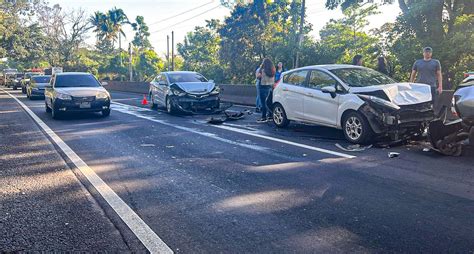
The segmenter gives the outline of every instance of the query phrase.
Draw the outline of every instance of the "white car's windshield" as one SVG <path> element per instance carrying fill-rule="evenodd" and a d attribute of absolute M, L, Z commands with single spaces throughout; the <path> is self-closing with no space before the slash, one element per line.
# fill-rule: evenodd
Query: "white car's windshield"
<path fill-rule="evenodd" d="M 344 82 L 351 87 L 362 87 L 382 85 L 391 84 L 396 83 L 396 81 L 389 77 L 383 74 L 373 70 L 366 68 L 343 68 L 339 69 L 329 70 Z"/>

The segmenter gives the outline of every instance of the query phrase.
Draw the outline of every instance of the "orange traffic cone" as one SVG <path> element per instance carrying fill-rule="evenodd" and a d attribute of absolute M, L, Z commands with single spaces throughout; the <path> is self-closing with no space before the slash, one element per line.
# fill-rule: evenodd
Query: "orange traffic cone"
<path fill-rule="evenodd" d="M 144 105 L 148 105 L 148 102 L 145 94 L 144 96 L 141 104 Z"/>

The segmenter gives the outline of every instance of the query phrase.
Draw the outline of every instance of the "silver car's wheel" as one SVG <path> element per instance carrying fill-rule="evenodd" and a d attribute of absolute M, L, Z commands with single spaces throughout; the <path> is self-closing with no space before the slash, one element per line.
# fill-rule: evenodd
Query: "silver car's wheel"
<path fill-rule="evenodd" d="M 350 112 L 345 115 L 342 125 L 343 129 L 344 135 L 349 142 L 354 143 L 368 143 L 373 135 L 373 132 L 368 122 L 364 117 L 364 116 L 357 112 Z"/>
<path fill-rule="evenodd" d="M 176 111 L 169 98 L 167 96 L 166 101 L 166 107 L 167 113 L 171 114 L 175 114 L 176 112 Z"/>

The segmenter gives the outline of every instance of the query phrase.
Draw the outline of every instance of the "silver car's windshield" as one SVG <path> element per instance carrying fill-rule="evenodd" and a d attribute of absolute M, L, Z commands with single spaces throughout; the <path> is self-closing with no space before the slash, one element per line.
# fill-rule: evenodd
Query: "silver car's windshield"
<path fill-rule="evenodd" d="M 170 83 L 174 83 L 199 82 L 206 82 L 208 81 L 205 77 L 198 73 L 170 73 L 172 74 L 168 74 L 168 76 Z"/>
<path fill-rule="evenodd" d="M 351 87 L 362 87 L 382 85 L 391 84 L 396 83 L 396 81 L 389 77 L 383 74 L 373 70 L 366 68 L 343 68 L 339 69 L 329 70 L 345 83 Z"/>

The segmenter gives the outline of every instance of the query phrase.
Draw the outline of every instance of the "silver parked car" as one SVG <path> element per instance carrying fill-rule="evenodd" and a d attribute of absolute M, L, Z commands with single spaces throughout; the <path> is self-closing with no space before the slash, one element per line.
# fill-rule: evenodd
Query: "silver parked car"
<path fill-rule="evenodd" d="M 152 108 L 156 108 L 160 105 L 166 108 L 167 112 L 171 114 L 180 112 L 193 113 L 202 111 L 211 112 L 218 110 L 220 106 L 219 89 L 212 80 L 208 81 L 204 76 L 196 72 L 182 71 L 174 71 L 170 72 L 164 72 L 158 75 L 150 84 L 149 95 L 151 99 Z"/>

